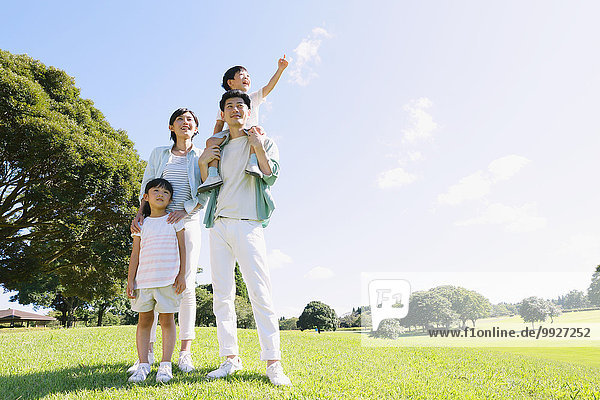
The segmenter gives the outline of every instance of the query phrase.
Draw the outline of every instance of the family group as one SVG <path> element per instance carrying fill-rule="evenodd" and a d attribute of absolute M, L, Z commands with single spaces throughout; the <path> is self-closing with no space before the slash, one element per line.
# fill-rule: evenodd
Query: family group
<path fill-rule="evenodd" d="M 154 361 L 153 345 L 156 340 L 156 322 L 160 321 L 162 336 L 162 356 L 155 379 L 159 382 L 167 382 L 173 378 L 172 358 L 176 342 L 176 330 L 174 314 L 178 312 L 180 351 L 177 366 L 184 373 L 194 371 L 191 348 L 195 335 L 196 304 L 195 291 L 201 241 L 201 209 L 204 213 L 203 223 L 208 230 L 209 238 L 213 303 L 220 357 L 224 357 L 224 363 L 206 375 L 208 379 L 223 378 L 243 368 L 238 346 L 236 313 L 234 305 L 235 295 L 234 269 L 237 260 L 247 288 L 257 328 L 261 350 L 260 359 L 266 361 L 266 374 L 271 383 L 278 386 L 292 384 L 282 369 L 278 320 L 274 308 L 263 230 L 267 225 L 275 206 L 270 188 L 276 180 L 280 170 L 278 148 L 259 125 L 259 107 L 277 83 L 288 64 L 285 56 L 278 61 L 277 71 L 266 85 L 256 92 L 249 93 L 251 81 L 248 71 L 243 66 L 234 66 L 224 73 L 222 85 L 226 92 L 222 95 L 213 134 L 207 141 L 203 152 L 195 147 L 192 140 L 198 133 L 198 119 L 192 111 L 186 108 L 177 109 L 168 120 L 172 145 L 155 148 L 150 155 L 141 184 L 139 210 L 131 225 L 133 240 L 126 290 L 133 310 L 139 313 L 136 337 L 138 360 L 129 368 L 130 382 L 141 382 L 147 379 Z"/>

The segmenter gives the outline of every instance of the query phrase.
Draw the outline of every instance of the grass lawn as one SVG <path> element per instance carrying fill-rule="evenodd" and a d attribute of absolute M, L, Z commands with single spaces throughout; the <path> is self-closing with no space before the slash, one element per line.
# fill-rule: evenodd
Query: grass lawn
<path fill-rule="evenodd" d="M 204 381 L 205 374 L 219 365 L 215 328 L 197 328 L 197 338 L 193 346 L 193 358 L 198 370 L 190 374 L 183 374 L 174 368 L 175 379 L 166 385 L 154 382 L 156 363 L 147 382 L 139 385 L 128 384 L 125 370 L 135 359 L 134 326 L 61 329 L 1 329 L 0 334 L 0 399 L 161 399 L 248 398 L 255 399 L 400 398 L 420 399 L 539 398 L 600 398 L 600 370 L 573 358 L 562 361 L 549 360 L 538 354 L 532 357 L 530 353 L 514 354 L 504 350 L 469 348 L 396 347 L 382 348 L 361 346 L 361 334 L 350 332 L 329 332 L 318 334 L 313 332 L 283 331 L 282 335 L 285 369 L 295 385 L 288 388 L 277 388 L 270 385 L 264 374 L 264 364 L 258 360 L 258 340 L 255 330 L 239 330 L 239 337 L 245 369 L 227 380 Z M 570 348 L 562 348 L 557 352 L 569 352 Z M 586 349 L 578 348 L 582 356 Z"/>

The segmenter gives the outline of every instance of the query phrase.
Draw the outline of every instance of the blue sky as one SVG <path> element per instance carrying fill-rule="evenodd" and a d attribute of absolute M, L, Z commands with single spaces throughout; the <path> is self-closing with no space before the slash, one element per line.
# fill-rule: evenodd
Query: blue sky
<path fill-rule="evenodd" d="M 275 72 L 278 58 L 286 54 L 291 64 L 261 110 L 261 124 L 280 146 L 282 173 L 273 191 L 278 205 L 266 234 L 272 269 L 274 297 L 280 316 L 297 316 L 311 299 L 324 301 L 341 314 L 361 304 L 361 272 L 377 271 L 404 274 L 416 291 L 440 284 L 455 284 L 479 291 L 493 301 L 517 302 L 532 294 L 552 299 L 573 289 L 585 290 L 600 259 L 599 188 L 592 172 L 600 170 L 599 133 L 600 54 L 596 51 L 600 32 L 596 19 L 600 6 L 590 0 L 573 3 L 540 1 L 483 3 L 478 1 L 436 2 L 383 1 L 379 2 L 231 2 L 207 5 L 202 2 L 76 2 L 3 2 L 3 23 L 0 27 L 0 48 L 16 54 L 25 53 L 74 76 L 83 97 L 93 100 L 113 127 L 126 130 L 145 160 L 154 147 L 168 143 L 168 118 L 173 110 L 184 105 L 194 110 L 200 119 L 199 148 L 213 129 L 222 74 L 230 66 L 240 64 L 248 67 L 255 91 Z M 201 265 L 208 269 L 208 235 L 204 232 Z M 5 293 L 0 296 L 0 308 L 13 307 Z M 198 281 L 209 282 L 206 273 Z"/>

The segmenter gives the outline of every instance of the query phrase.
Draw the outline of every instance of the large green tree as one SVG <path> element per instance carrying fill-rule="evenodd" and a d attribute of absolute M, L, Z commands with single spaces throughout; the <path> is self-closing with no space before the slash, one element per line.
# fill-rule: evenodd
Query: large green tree
<path fill-rule="evenodd" d="M 75 298 L 85 301 L 113 298 L 118 291 L 122 290 L 130 247 L 129 224 L 135 212 L 135 206 L 143 164 L 125 132 L 113 129 L 89 99 L 82 99 L 73 78 L 57 68 L 49 67 L 25 55 L 13 55 L 0 49 L 0 282 L 6 289 L 20 291 L 13 300 L 42 305 L 35 300 L 43 293 L 54 292 L 66 299 Z M 41 292 L 29 283 L 42 280 L 56 282 L 55 287 Z"/>
<path fill-rule="evenodd" d="M 337 329 L 338 319 L 334 310 L 329 306 L 319 301 L 312 301 L 305 306 L 305 307 L 297 322 L 297 326 L 302 330 L 309 329 L 315 329 L 319 332 L 326 330 L 331 330 L 335 331 Z"/>

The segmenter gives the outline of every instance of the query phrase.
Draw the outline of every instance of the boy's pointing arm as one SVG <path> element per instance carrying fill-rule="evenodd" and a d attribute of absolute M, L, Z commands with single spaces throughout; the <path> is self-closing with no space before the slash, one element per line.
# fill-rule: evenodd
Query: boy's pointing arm
<path fill-rule="evenodd" d="M 284 56 L 278 60 L 278 69 L 267 84 L 262 89 L 262 96 L 265 97 L 272 91 L 280 78 L 283 72 L 287 67 L 289 63 L 286 59 L 285 53 Z"/>

